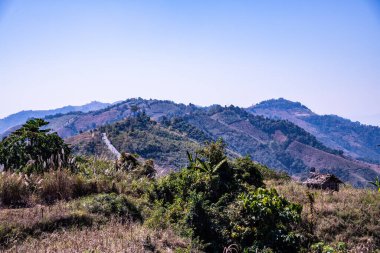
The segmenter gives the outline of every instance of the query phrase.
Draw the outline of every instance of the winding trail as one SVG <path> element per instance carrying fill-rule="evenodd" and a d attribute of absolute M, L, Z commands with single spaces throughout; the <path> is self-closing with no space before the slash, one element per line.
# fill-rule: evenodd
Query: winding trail
<path fill-rule="evenodd" d="M 110 152 L 114 154 L 117 158 L 118 160 L 121 156 L 121 155 L 119 151 L 114 147 L 108 138 L 106 134 L 107 133 L 102 133 L 102 139 L 108 148 Z"/>
<path fill-rule="evenodd" d="M 118 158 L 116 159 L 120 159 L 121 155 L 119 151 L 114 147 L 108 138 L 106 134 L 107 133 L 102 133 L 102 139 L 111 153 L 115 155 Z M 169 168 L 169 170 L 154 163 L 154 167 L 156 171 L 157 172 L 156 177 L 160 177 L 166 174 L 171 170 Z M 139 157 L 138 160 L 140 163 L 144 163 L 145 160 L 143 158 Z"/>

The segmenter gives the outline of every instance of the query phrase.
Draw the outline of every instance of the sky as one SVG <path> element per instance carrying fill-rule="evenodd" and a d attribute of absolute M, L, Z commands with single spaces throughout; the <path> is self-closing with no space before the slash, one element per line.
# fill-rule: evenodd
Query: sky
<path fill-rule="evenodd" d="M 336 114 L 362 123 L 380 125 L 380 5 L 378 0 L 276 0 L 120 0 L 68 0 L 62 1 L 40 0 L 0 0 L 0 118 L 22 110 L 55 108 L 67 105 L 80 105 L 92 101 L 113 102 L 133 97 L 164 99 L 201 105 L 222 104 L 246 107 L 264 100 L 281 97 L 302 103 L 320 114 Z"/>

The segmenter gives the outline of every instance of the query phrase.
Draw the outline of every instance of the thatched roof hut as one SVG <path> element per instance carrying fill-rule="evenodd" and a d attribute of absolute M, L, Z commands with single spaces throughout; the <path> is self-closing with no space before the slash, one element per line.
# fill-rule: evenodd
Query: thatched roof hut
<path fill-rule="evenodd" d="M 303 184 L 307 186 L 309 188 L 327 190 L 339 191 L 339 186 L 340 184 L 344 184 L 341 180 L 334 175 L 332 174 L 324 174 L 313 172 L 311 172 L 309 177 Z"/>

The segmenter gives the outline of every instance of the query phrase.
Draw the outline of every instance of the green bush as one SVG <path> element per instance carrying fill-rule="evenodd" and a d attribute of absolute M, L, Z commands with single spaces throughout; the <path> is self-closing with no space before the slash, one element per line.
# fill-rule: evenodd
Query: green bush
<path fill-rule="evenodd" d="M 110 194 L 102 194 L 91 197 L 84 201 L 83 205 L 86 210 L 92 213 L 103 214 L 101 215 L 110 216 L 126 217 L 134 220 L 143 220 L 139 210 L 136 207 L 125 195 L 118 195 L 114 193 Z"/>
<path fill-rule="evenodd" d="M 154 221 L 158 224 L 165 225 L 170 224 L 179 229 L 182 234 L 203 242 L 206 252 L 219 252 L 229 245 L 237 245 L 240 249 L 244 249 L 248 252 L 279 250 L 283 252 L 295 252 L 300 244 L 299 237 L 294 231 L 293 226 L 300 221 L 301 206 L 290 203 L 279 196 L 275 190 L 267 190 L 258 187 L 265 187 L 259 166 L 248 157 L 238 158 L 233 161 L 227 161 L 223 142 L 219 141 L 210 144 L 203 149 L 198 151 L 194 157 L 188 153 L 189 166 L 180 171 L 159 179 L 150 192 L 150 201 L 156 203 L 153 211 L 149 223 L 154 223 L 151 219 L 160 219 Z"/>
<path fill-rule="evenodd" d="M 300 244 L 300 236 L 292 231 L 292 225 L 300 221 L 302 206 L 290 203 L 284 198 L 279 196 L 275 189 L 270 190 L 260 188 L 252 192 L 240 194 L 236 202 L 236 206 L 232 207 L 231 213 L 232 237 L 242 248 L 252 249 L 253 252 L 258 249 L 270 248 L 277 252 L 296 252 Z"/>
<path fill-rule="evenodd" d="M 334 246 L 321 242 L 319 242 L 314 244 L 310 247 L 312 252 L 313 253 L 346 253 L 347 251 L 347 246 L 346 244 L 341 242 L 337 243 L 338 244 Z"/>
<path fill-rule="evenodd" d="M 260 170 L 260 166 L 252 161 L 247 155 L 246 157 L 242 158 L 238 158 L 233 162 L 234 174 L 235 179 L 239 184 L 240 185 L 249 185 L 257 187 L 261 187 L 264 186 L 263 180 L 263 176 Z"/>
<path fill-rule="evenodd" d="M 272 180 L 270 179 L 277 180 L 278 182 L 282 181 L 286 182 L 290 180 L 292 178 L 284 171 L 277 171 L 273 169 L 271 169 L 264 165 L 260 164 L 257 163 L 256 165 L 262 175 L 265 180 Z"/>

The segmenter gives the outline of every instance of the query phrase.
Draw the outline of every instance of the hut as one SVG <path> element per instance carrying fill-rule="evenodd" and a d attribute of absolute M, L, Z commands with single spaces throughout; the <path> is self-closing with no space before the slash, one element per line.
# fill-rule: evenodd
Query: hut
<path fill-rule="evenodd" d="M 334 175 L 332 174 L 324 174 L 313 172 L 311 172 L 309 178 L 304 182 L 302 183 L 305 185 L 309 188 L 326 190 L 339 191 L 339 186 L 340 184 L 344 184 L 341 180 Z"/>

